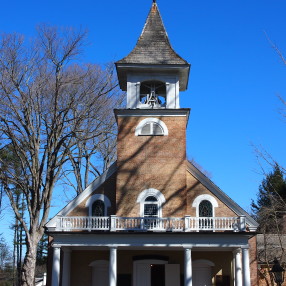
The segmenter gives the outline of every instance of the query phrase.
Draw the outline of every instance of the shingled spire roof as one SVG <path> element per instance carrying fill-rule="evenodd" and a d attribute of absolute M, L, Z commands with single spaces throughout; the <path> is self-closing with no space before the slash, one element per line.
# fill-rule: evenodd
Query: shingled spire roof
<path fill-rule="evenodd" d="M 121 60 L 117 61 L 118 64 L 150 64 L 155 65 L 159 64 L 174 65 L 189 64 L 175 52 L 171 46 L 170 42 L 161 17 L 156 2 L 153 2 L 151 9 L 148 16 L 144 27 L 135 47 L 130 54 Z"/>

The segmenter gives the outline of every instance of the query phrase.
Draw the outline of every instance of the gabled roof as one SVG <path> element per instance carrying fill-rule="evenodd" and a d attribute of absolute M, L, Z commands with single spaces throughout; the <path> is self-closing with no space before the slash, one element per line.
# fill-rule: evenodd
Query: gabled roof
<path fill-rule="evenodd" d="M 153 3 L 145 24 L 142 32 L 139 38 L 135 47 L 129 55 L 120 60 L 115 63 L 118 64 L 148 64 L 155 65 L 159 64 L 174 65 L 188 65 L 187 61 L 186 61 L 175 52 L 171 46 L 170 42 L 161 17 L 156 3 Z"/>
<path fill-rule="evenodd" d="M 114 162 L 102 175 L 98 177 L 80 194 L 76 197 L 69 203 L 50 220 L 45 226 L 48 228 L 52 228 L 56 227 L 56 220 L 58 216 L 65 216 L 67 215 L 74 209 L 83 201 L 87 198 L 106 181 L 114 174 L 117 170 L 116 162 Z"/>
<path fill-rule="evenodd" d="M 219 199 L 233 211 L 239 216 L 245 216 L 246 218 L 246 223 L 248 224 L 251 231 L 255 231 L 258 227 L 258 223 L 243 209 L 234 201 L 228 196 L 216 185 L 206 176 L 197 168 L 190 162 L 188 162 L 187 166 L 187 170 L 203 185 L 210 191 Z"/>
<path fill-rule="evenodd" d="M 198 169 L 190 162 L 187 163 L 187 171 L 193 176 L 212 193 L 220 200 L 239 216 L 246 216 L 246 223 L 248 224 L 251 231 L 255 231 L 258 227 L 258 223 L 244 210 L 235 202 Z M 83 201 L 87 198 L 97 189 L 113 175 L 117 170 L 117 166 L 116 161 L 100 176 L 96 179 L 79 195 L 74 199 L 46 224 L 46 227 L 52 229 L 56 227 L 57 216 L 65 216 L 69 214 L 73 210 Z"/>

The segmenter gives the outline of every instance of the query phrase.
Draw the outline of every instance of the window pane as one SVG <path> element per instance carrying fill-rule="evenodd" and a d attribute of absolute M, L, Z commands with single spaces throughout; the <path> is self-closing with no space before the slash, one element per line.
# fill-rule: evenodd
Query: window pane
<path fill-rule="evenodd" d="M 144 216 L 147 217 L 145 216 L 152 217 L 157 217 L 158 215 L 158 205 L 156 204 L 145 204 L 144 207 Z"/>
<path fill-rule="evenodd" d="M 163 129 L 159 124 L 155 123 L 153 123 L 153 135 L 163 135 Z"/>
<path fill-rule="evenodd" d="M 154 202 L 158 202 L 157 201 L 156 197 L 152 196 L 148 196 L 145 200 L 145 202 L 152 202 L 150 201 Z"/>
<path fill-rule="evenodd" d="M 212 217 L 213 215 L 212 208 L 212 204 L 208 200 L 204 200 L 200 203 L 199 208 L 199 216 L 202 217 Z"/>
<path fill-rule="evenodd" d="M 92 208 L 92 216 L 104 216 L 104 202 L 101 200 L 97 200 L 93 203 Z"/>
<path fill-rule="evenodd" d="M 144 125 L 141 130 L 141 135 L 150 135 L 151 133 L 151 125 L 152 124 L 148 123 Z"/>

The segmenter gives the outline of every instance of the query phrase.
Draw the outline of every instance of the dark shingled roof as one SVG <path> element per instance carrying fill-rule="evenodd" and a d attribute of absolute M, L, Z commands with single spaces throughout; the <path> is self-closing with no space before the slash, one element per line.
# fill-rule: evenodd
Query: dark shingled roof
<path fill-rule="evenodd" d="M 142 32 L 139 38 L 135 47 L 130 54 L 121 60 L 117 61 L 117 63 L 128 64 L 165 64 L 169 65 L 176 64 L 174 65 L 182 64 L 184 65 L 189 64 L 182 58 L 173 50 L 171 46 L 161 17 L 156 3 L 153 3 Z"/>

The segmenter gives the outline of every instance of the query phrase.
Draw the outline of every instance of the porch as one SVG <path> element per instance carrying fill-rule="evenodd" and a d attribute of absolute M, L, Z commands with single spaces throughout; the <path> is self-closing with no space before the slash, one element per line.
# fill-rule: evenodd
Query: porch
<path fill-rule="evenodd" d="M 188 232 L 211 231 L 215 232 L 220 231 L 240 232 L 246 230 L 245 216 L 235 217 L 194 217 L 186 216 L 182 218 L 176 217 L 119 217 L 115 215 L 96 217 L 88 216 L 60 216 L 57 221 L 56 231 L 79 231 L 77 230 L 98 231 L 96 230 L 113 232 L 120 231 L 130 231 L 143 232 L 147 231 L 170 232 Z"/>
<path fill-rule="evenodd" d="M 98 233 L 87 232 L 70 235 L 66 232 L 54 234 L 53 248 L 54 252 L 53 259 L 52 286 L 100 286 L 149 286 L 153 285 L 164 286 L 190 286 L 207 285 L 250 286 L 250 277 L 248 243 L 249 234 L 245 233 L 216 233 L 212 232 L 204 233 L 197 232 L 191 233 L 162 233 L 150 232 L 128 233 L 120 232 L 108 233 L 104 232 Z M 160 273 L 160 284 L 152 284 L 154 273 Z M 203 285 L 198 281 L 202 276 L 205 280 Z M 205 275 L 198 276 L 198 272 Z"/>

